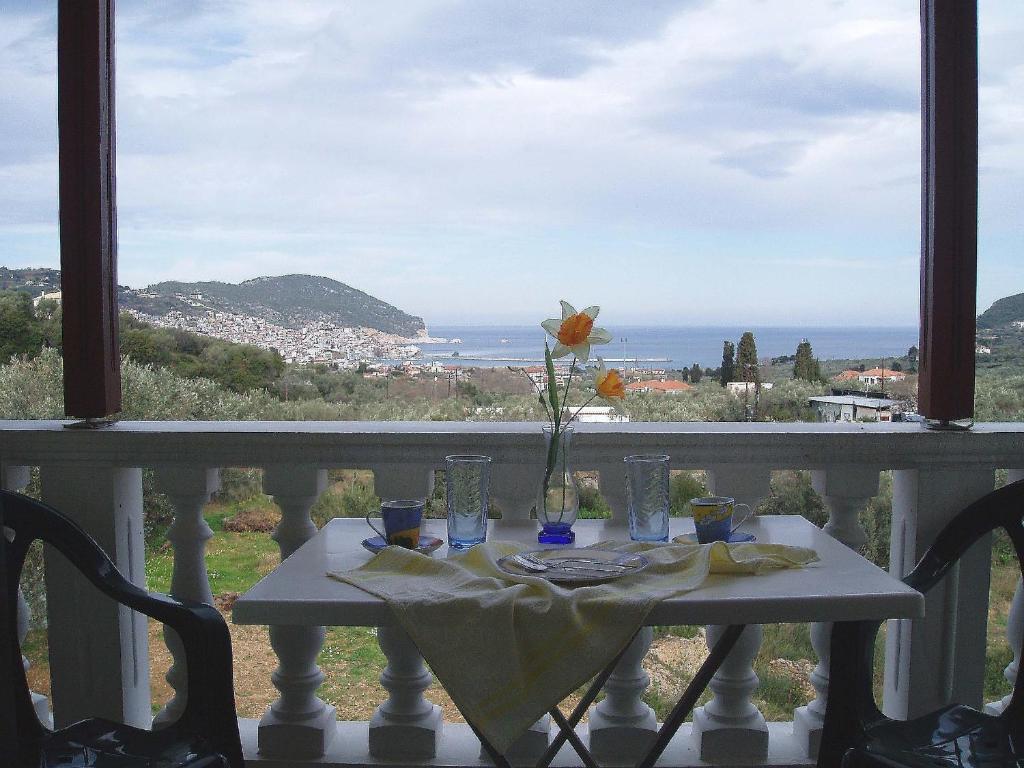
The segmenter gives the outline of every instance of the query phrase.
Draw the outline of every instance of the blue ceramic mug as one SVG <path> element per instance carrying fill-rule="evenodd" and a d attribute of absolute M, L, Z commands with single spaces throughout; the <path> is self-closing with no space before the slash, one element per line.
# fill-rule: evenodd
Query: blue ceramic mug
<path fill-rule="evenodd" d="M 419 543 L 421 522 L 425 504 L 424 500 L 388 500 L 382 502 L 380 510 L 384 531 L 379 530 L 370 519 L 370 512 L 366 516 L 366 520 L 372 529 L 386 541 L 388 545 L 396 545 L 411 549 L 416 549 Z"/>
<path fill-rule="evenodd" d="M 698 542 L 704 544 L 716 541 L 728 541 L 731 533 L 750 517 L 753 512 L 749 505 L 743 504 L 737 504 L 733 497 L 713 496 L 690 499 L 696 535 Z M 747 512 L 738 522 L 733 523 L 733 514 L 736 507 L 746 508 Z"/>

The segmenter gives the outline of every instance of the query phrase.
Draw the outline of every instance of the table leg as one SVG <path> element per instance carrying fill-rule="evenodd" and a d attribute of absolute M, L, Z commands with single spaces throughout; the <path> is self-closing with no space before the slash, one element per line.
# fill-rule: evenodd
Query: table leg
<path fill-rule="evenodd" d="M 623 657 L 629 650 L 636 635 L 636 633 L 619 653 L 602 671 L 593 681 L 583 697 L 563 724 L 556 719 L 559 731 L 537 764 L 535 768 L 547 768 L 566 741 L 572 741 L 574 749 L 583 757 L 583 752 L 589 753 L 585 746 L 576 738 L 574 729 L 597 696 Z M 557 708 L 551 711 L 553 717 Z"/>
<path fill-rule="evenodd" d="M 599 768 L 586 745 L 580 740 L 574 729 L 576 724 L 571 724 L 566 719 L 559 709 L 556 707 L 549 711 L 558 726 L 561 733 L 564 733 L 567 739 L 573 747 L 587 768 Z"/>
<path fill-rule="evenodd" d="M 588 768 L 599 768 L 589 750 L 576 734 L 574 729 L 599 693 L 619 662 L 630 647 L 633 637 L 622 650 L 601 672 L 593 681 L 583 697 L 567 719 L 556 706 L 549 710 L 558 727 L 558 734 L 537 763 L 535 768 L 547 768 L 565 742 L 569 741 Z M 491 758 L 498 768 L 512 768 L 506 757 L 498 752 L 490 742 L 463 712 L 465 720 L 480 741 L 483 749 Z"/>
<path fill-rule="evenodd" d="M 725 630 L 663 724 L 655 742 L 639 764 L 637 768 L 652 768 L 687 716 L 693 709 L 698 699 L 707 687 L 715 673 L 728 655 L 744 630 L 745 625 L 730 625 Z"/>
<path fill-rule="evenodd" d="M 688 714 L 694 709 L 697 701 L 742 634 L 746 625 L 729 625 L 725 630 L 669 715 L 658 734 L 655 741 L 636 768 L 652 768 L 680 727 Z M 600 768 L 587 747 L 575 733 L 575 728 L 614 670 L 632 643 L 632 639 L 624 649 L 611 661 L 594 681 L 567 719 L 556 706 L 549 711 L 560 731 L 536 765 L 536 768 L 547 768 L 567 740 L 573 747 L 587 768 Z M 509 761 L 497 751 L 470 720 L 466 718 L 467 723 L 480 740 L 483 748 L 499 768 L 511 768 Z"/>
<path fill-rule="evenodd" d="M 497 768 L 512 768 L 511 764 L 505 756 L 499 752 L 495 748 L 490 742 L 477 728 L 469 718 L 465 718 L 466 722 L 477 737 L 481 743 L 482 748 L 494 763 Z"/>

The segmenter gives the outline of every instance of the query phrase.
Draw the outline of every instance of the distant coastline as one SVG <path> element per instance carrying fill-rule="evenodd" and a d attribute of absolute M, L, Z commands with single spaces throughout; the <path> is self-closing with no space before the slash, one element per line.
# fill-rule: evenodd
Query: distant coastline
<path fill-rule="evenodd" d="M 689 366 L 696 362 L 705 367 L 717 367 L 721 362 L 723 340 L 737 342 L 745 330 L 754 332 L 759 354 L 762 358 L 792 355 L 803 337 L 811 342 L 814 355 L 820 359 L 884 359 L 905 355 L 910 346 L 918 344 L 919 330 L 912 326 L 818 327 L 736 325 L 732 326 L 634 326 L 608 327 L 613 336 L 611 344 L 592 348 L 592 357 L 601 356 L 608 362 L 629 364 L 657 362 L 670 368 Z M 432 343 L 416 338 L 424 358 L 446 364 L 471 365 L 490 367 L 512 364 L 539 364 L 542 360 L 545 332 L 538 326 L 479 325 L 431 325 L 429 333 Z M 457 346 L 451 343 L 451 339 L 459 339 Z"/>

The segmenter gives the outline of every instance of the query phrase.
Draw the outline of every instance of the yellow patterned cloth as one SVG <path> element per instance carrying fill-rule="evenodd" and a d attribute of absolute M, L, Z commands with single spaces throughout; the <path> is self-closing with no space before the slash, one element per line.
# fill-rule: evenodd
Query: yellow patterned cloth
<path fill-rule="evenodd" d="M 775 544 L 652 544 L 604 542 L 600 547 L 625 552 L 642 552 L 652 563 L 646 570 L 608 583 L 571 589 L 557 586 L 537 576 L 511 576 L 499 568 L 497 560 L 524 549 L 520 544 L 490 541 L 447 559 L 436 559 L 399 547 L 387 547 L 360 568 L 327 574 L 385 600 L 462 713 L 475 724 L 502 753 L 543 714 L 600 671 L 626 646 L 657 602 L 698 588 L 709 574 L 759 574 L 776 569 L 800 567 L 819 560 L 814 550 Z"/>

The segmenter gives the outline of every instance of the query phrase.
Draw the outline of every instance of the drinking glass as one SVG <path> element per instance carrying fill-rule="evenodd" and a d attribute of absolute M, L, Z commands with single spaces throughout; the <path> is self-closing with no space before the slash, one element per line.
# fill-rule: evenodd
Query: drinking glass
<path fill-rule="evenodd" d="M 446 487 L 448 542 L 450 548 L 465 549 L 486 540 L 488 508 L 490 457 L 478 455 L 453 455 L 446 457 Z"/>
<path fill-rule="evenodd" d="M 667 542 L 669 537 L 669 455 L 633 455 L 625 457 L 628 520 L 631 539 L 638 541 Z"/>

